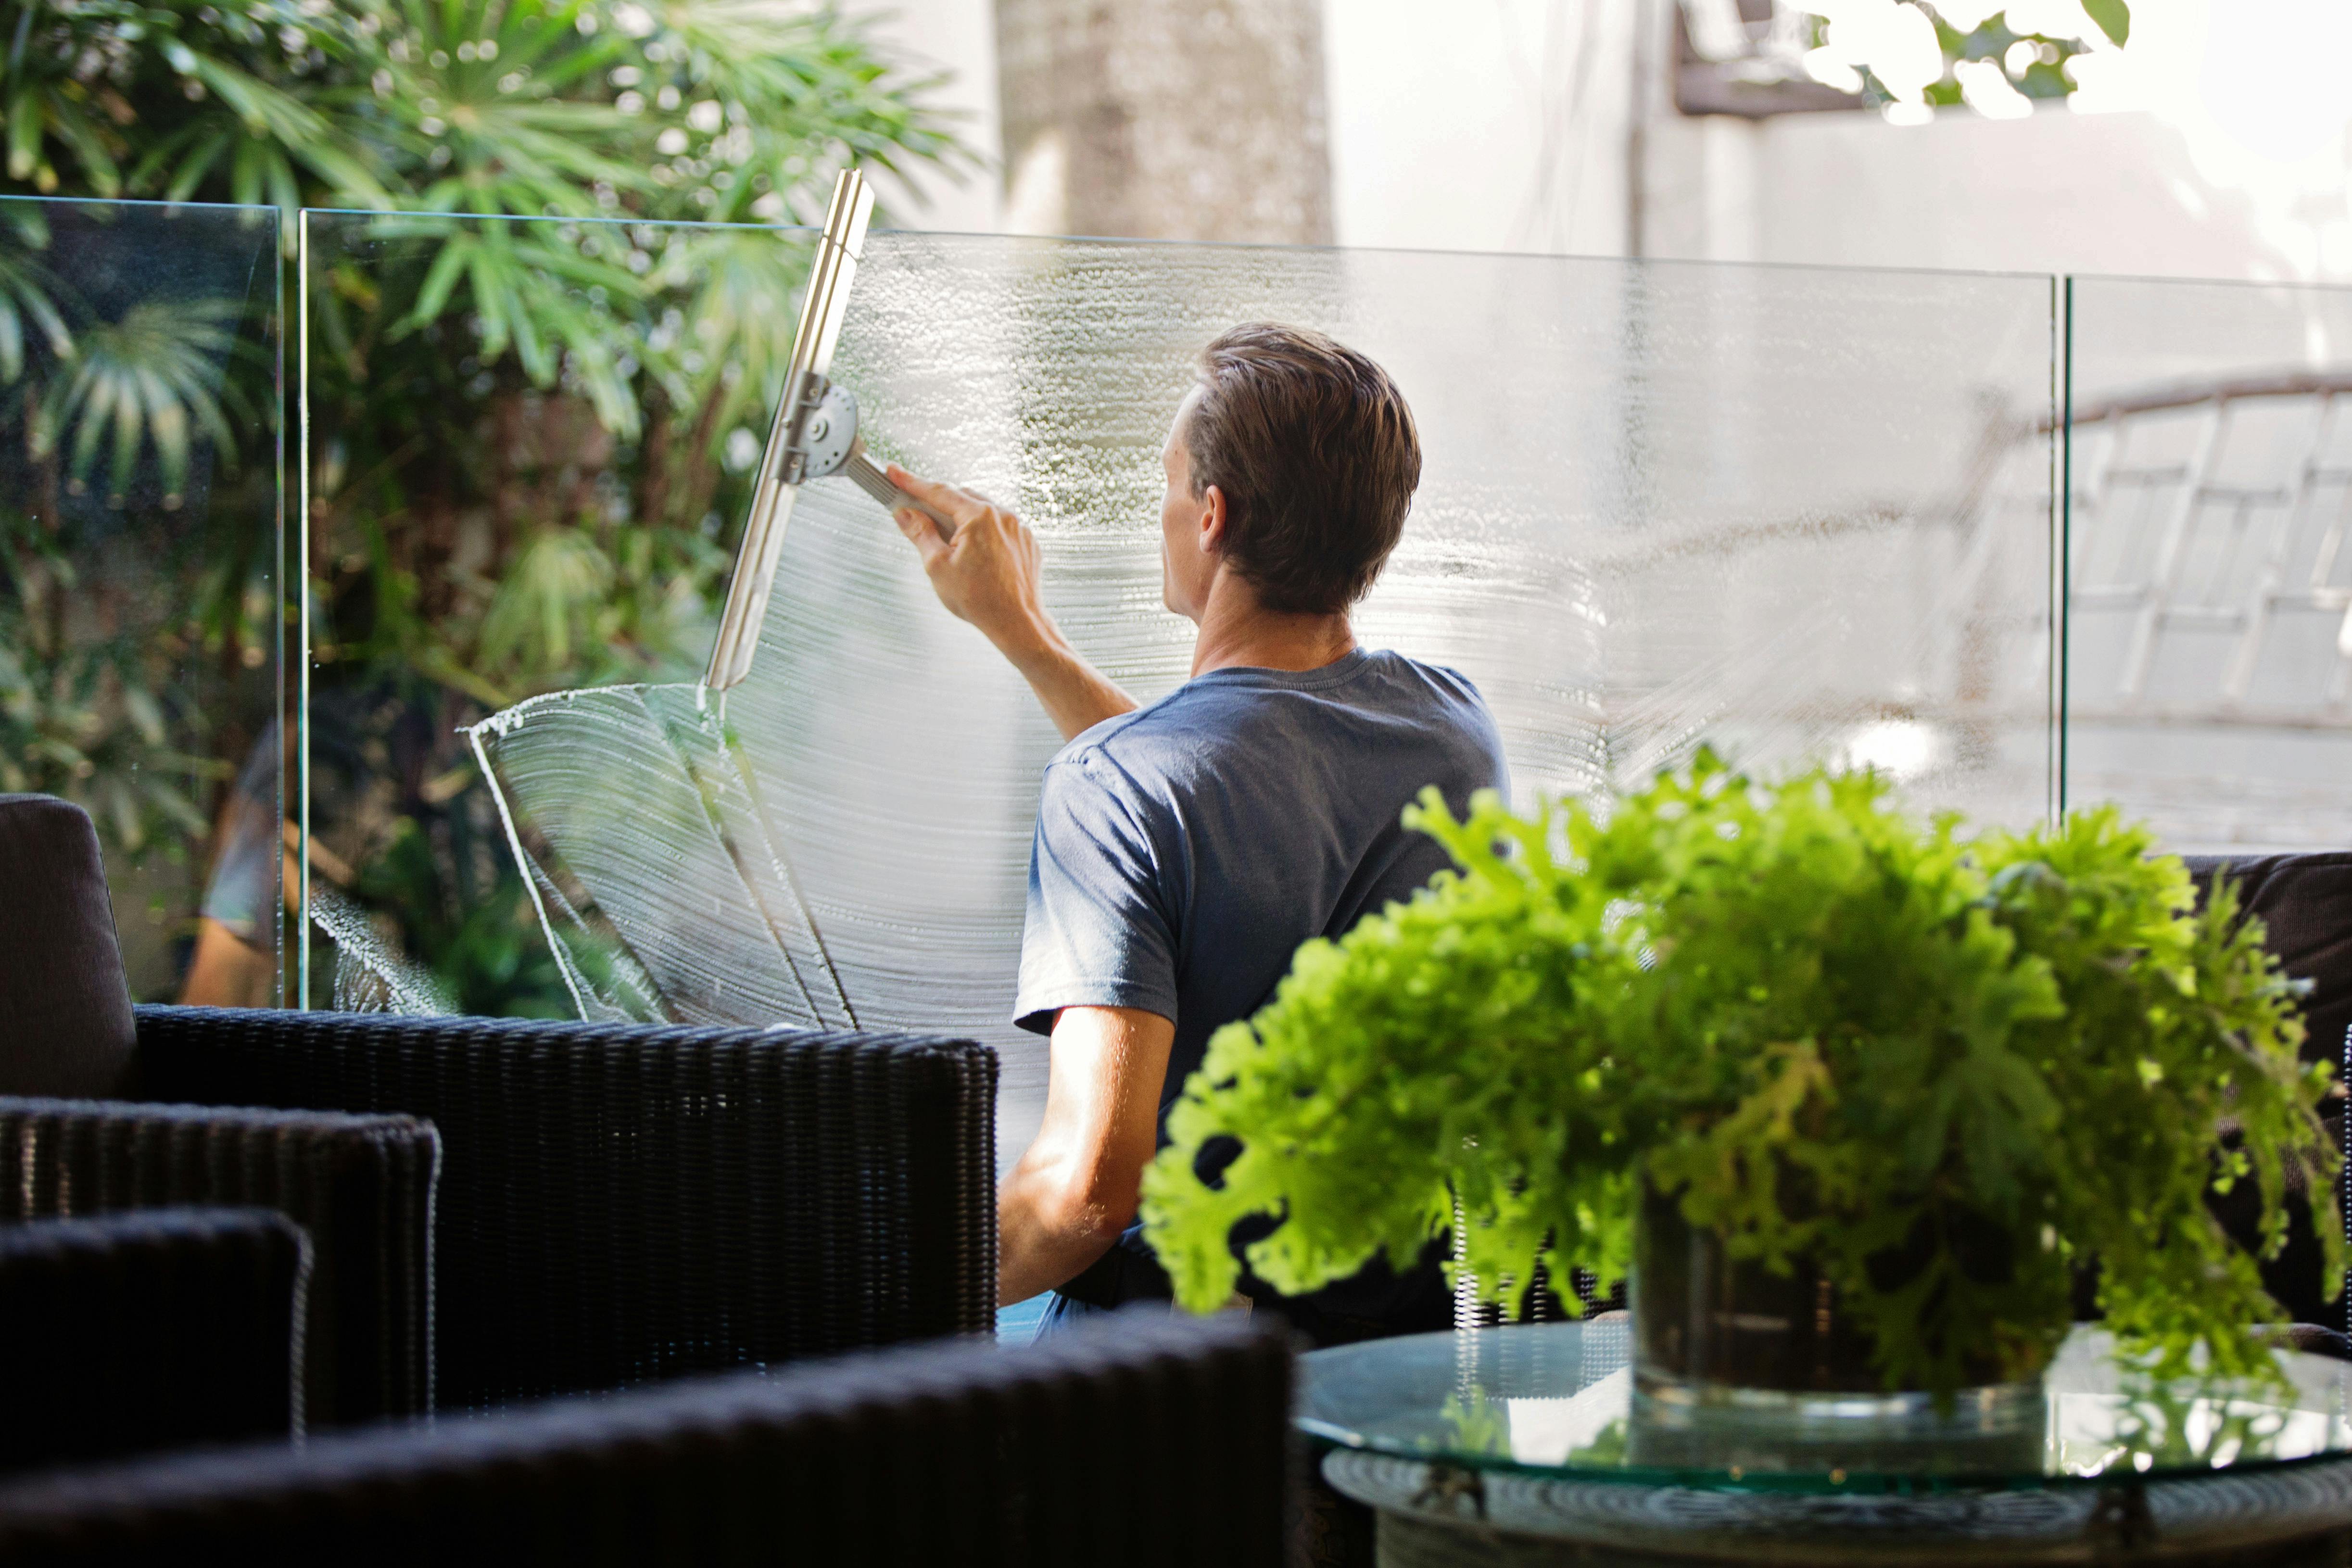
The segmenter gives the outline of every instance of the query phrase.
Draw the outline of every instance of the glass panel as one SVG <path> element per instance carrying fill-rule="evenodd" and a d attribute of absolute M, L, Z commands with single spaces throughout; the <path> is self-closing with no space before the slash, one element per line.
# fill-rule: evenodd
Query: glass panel
<path fill-rule="evenodd" d="M 1890 767 L 1923 803 L 2032 822 L 2052 805 L 2053 284 L 2046 279 L 1754 268 L 1513 257 L 1175 246 L 887 233 L 870 238 L 834 368 L 877 451 L 1016 506 L 1044 540 L 1049 604 L 1080 648 L 1146 701 L 1185 678 L 1192 629 L 1159 605 L 1160 449 L 1201 345 L 1235 321 L 1275 318 L 1323 328 L 1382 361 L 1413 404 L 1427 457 L 1403 544 L 1358 617 L 1362 639 L 1464 668 L 1497 711 L 1522 797 L 1638 777 L 1707 741 L 1766 767 L 1827 752 Z M 526 954 L 493 986 L 474 955 L 420 959 L 448 1001 L 474 1008 L 913 1026 L 976 1036 L 1005 1047 L 1009 1092 L 1000 1148 L 1017 1153 L 1034 1117 L 1043 1047 L 1008 1026 L 1037 779 L 1059 742 L 1017 675 L 933 600 L 911 551 L 877 505 L 838 478 L 801 489 L 752 676 L 721 702 L 696 688 L 743 499 L 795 318 L 804 235 L 513 224 L 497 245 L 545 247 L 548 297 L 593 318 L 588 267 L 619 261 L 676 290 L 629 316 L 611 301 L 602 361 L 575 346 L 545 392 L 478 304 L 417 310 L 461 229 L 310 214 L 314 525 L 337 531 L 313 586 L 332 631 L 314 643 L 314 809 L 369 922 L 415 943 L 475 920 Z M 439 335 L 408 370 L 354 378 L 324 416 L 322 295 L 352 344 Z M 682 343 L 734 401 L 713 408 L 652 367 Z M 525 672 L 512 649 L 551 647 L 564 626 L 570 658 Z M 759 308 L 710 303 L 730 287 L 758 295 Z"/>
<path fill-rule="evenodd" d="M 280 1000 L 286 813 L 282 791 L 279 444 L 279 236 L 275 208 L 0 198 L 0 791 L 52 793 L 84 805 L 98 823 L 131 994 L 138 1000 L 268 1006 Z"/>
<path fill-rule="evenodd" d="M 1661 1485 L 1749 1495 L 1760 1509 L 1794 1493 L 1947 1495 L 1956 1505 L 1944 1520 L 1924 1511 L 1905 1520 L 1906 1547 L 1948 1531 L 1986 1539 L 1988 1499 L 2005 1488 L 2074 1487 L 2121 1476 L 2204 1482 L 2323 1456 L 2352 1455 L 2342 1363 L 2320 1354 L 2277 1350 L 2278 1383 L 2194 1378 L 2161 1383 L 2117 1354 L 2112 1335 L 2094 1324 L 2076 1324 L 2030 1398 L 2003 1412 L 1995 1399 L 1964 1403 L 1952 1418 L 1853 1410 L 1800 1427 L 1769 1402 L 1679 1407 L 1636 1395 L 1629 1363 L 1633 1332 L 1623 1319 L 1395 1337 L 1317 1352 L 1301 1358 L 1297 1425 L 1339 1447 L 1592 1481 Z M 1724 1514 L 1663 1506 L 1646 1510 L 1661 1534 L 1723 1531 Z M 2063 1516 L 2042 1507 L 2033 1527 L 2050 1530 Z M 1601 1501 L 1620 1525 L 1636 1510 Z"/>
<path fill-rule="evenodd" d="M 2067 804 L 2110 800 L 2156 823 L 2168 847 L 2188 853 L 2340 848 L 2352 836 L 2352 551 L 2345 538 L 2352 512 L 2352 289 L 2080 277 L 2069 280 L 2069 616 L 2064 773 Z"/>
<path fill-rule="evenodd" d="M 811 237 L 762 227 L 516 222 L 312 211 L 302 214 L 304 487 L 310 598 L 305 743 L 310 780 L 308 1004 L 529 1016 L 577 1012 L 462 727 L 541 692 L 631 681 L 692 682 L 708 656 L 742 503 L 796 314 Z"/>

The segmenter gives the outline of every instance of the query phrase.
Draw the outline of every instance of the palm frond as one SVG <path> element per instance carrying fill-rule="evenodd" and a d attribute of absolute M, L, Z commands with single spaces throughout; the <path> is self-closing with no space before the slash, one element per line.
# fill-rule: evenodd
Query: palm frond
<path fill-rule="evenodd" d="M 0 239 L 0 379 L 14 383 L 24 374 L 27 321 L 38 331 L 52 354 L 60 360 L 70 359 L 75 352 L 72 338 L 54 299 L 58 282 L 38 258 Z"/>
<path fill-rule="evenodd" d="M 100 447 L 111 437 L 109 482 L 117 494 L 127 489 L 141 452 L 152 445 L 166 492 L 175 496 L 184 488 L 190 466 L 192 426 L 202 429 L 224 460 L 234 462 L 237 445 L 222 404 L 222 381 L 239 308 L 227 300 L 148 300 L 132 305 L 119 320 L 85 328 L 70 372 L 51 384 L 44 399 L 45 441 L 55 442 L 68 431 L 68 467 L 82 479 L 93 472 Z"/>

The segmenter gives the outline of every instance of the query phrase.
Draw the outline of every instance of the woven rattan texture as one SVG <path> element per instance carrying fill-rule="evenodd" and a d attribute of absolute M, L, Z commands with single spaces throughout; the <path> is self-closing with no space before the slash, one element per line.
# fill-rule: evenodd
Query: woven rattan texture
<path fill-rule="evenodd" d="M 996 1058 L 975 1044 L 906 1037 L 161 1007 L 139 1009 L 139 1066 L 146 1091 L 163 1098 L 409 1113 L 433 1121 L 445 1150 L 436 1232 L 437 1392 L 442 1408 L 474 1406 L 993 1327 L 995 1246 L 992 1169 Z"/>
<path fill-rule="evenodd" d="M 8 1347 L 4 1419 L 0 1419 L 0 1468 L 11 1470 L 291 1432 L 299 1421 L 301 1383 L 293 1372 L 307 1304 L 309 1262 L 304 1234 L 281 1215 L 263 1209 L 188 1208 L 0 1225 L 0 1344 Z"/>
<path fill-rule="evenodd" d="M 40 1478 L 0 1487 L 0 1557 L 10 1563 L 233 1562 L 247 1565 L 530 1564 L 967 1563 L 1045 1568 L 1274 1567 L 1279 1561 L 1290 1361 L 1282 1341 L 1239 1318 L 1174 1320 L 1163 1307 L 1108 1320 L 1021 1352 L 972 1342 L 872 1352 L 769 1374 L 738 1373 L 414 1427 L 332 1435 L 299 1450 L 252 1448 Z"/>
<path fill-rule="evenodd" d="M 312 1241 L 311 1305 L 303 1359 L 308 1419 L 322 1426 L 431 1410 L 432 1214 L 438 1145 L 434 1129 L 415 1118 L 164 1104 L 0 1098 L 0 1158 L 12 1179 L 0 1184 L 0 1219 L 85 1215 L 193 1205 L 255 1206 L 276 1210 L 303 1228 Z"/>

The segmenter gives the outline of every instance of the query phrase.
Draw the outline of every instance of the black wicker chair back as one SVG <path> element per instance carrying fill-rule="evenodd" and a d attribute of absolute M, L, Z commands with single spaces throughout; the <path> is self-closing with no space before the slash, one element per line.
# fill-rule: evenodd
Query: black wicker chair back
<path fill-rule="evenodd" d="M 442 1407 L 476 1406 L 993 1327 L 993 1052 L 963 1041 L 794 1032 L 141 1007 L 138 1063 L 144 1090 L 160 1098 L 405 1113 L 432 1121 L 445 1149 L 436 1241 L 437 1392 Z"/>
<path fill-rule="evenodd" d="M 0 1424 L 0 1470 L 114 1458 L 160 1448 L 289 1434 L 299 1429 L 302 1384 L 295 1364 L 307 1306 L 309 1246 L 301 1231 L 277 1213 L 257 1209 L 187 1208 L 0 1226 L 0 1344 L 9 1348 Z"/>
<path fill-rule="evenodd" d="M 412 1118 L 138 1103 L 0 1098 L 0 1159 L 15 1179 L 0 1184 L 0 1220 L 75 1216 L 192 1205 L 257 1206 L 275 1210 L 303 1228 L 312 1244 L 311 1302 L 303 1357 L 308 1417 L 320 1426 L 425 1413 L 433 1409 L 431 1243 L 437 1141 L 433 1128 Z"/>
<path fill-rule="evenodd" d="M 232 1561 L 254 1568 L 413 1564 L 574 1565 L 854 1563 L 879 1568 L 950 1563 L 1025 1568 L 1274 1567 L 1280 1560 L 1290 1360 L 1282 1340 L 1240 1317 L 1180 1320 L 1146 1307 L 1021 1352 L 969 1342 L 865 1354 L 771 1374 L 740 1373 L 411 1428 L 334 1435 L 297 1450 L 245 1449 L 32 1479 L 0 1488 L 0 1560 L 28 1565 Z"/>

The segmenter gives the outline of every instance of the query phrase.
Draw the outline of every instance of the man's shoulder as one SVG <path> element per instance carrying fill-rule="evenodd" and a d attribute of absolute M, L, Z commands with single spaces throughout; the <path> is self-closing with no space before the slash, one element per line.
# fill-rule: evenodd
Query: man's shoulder
<path fill-rule="evenodd" d="M 1122 738 L 1135 731 L 1137 740 L 1149 741 L 1159 727 L 1152 720 L 1155 712 L 1168 699 L 1158 700 L 1101 721 L 1068 740 L 1048 763 L 1048 777 L 1057 773 L 1089 773 L 1097 770 L 1115 745 L 1123 751 Z"/>
<path fill-rule="evenodd" d="M 1393 650 L 1376 650 L 1370 657 L 1373 663 L 1393 684 L 1422 688 L 1445 701 L 1459 704 L 1483 717 L 1487 711 L 1482 693 L 1467 675 L 1453 667 L 1417 659 Z"/>
<path fill-rule="evenodd" d="M 1351 656 L 1345 667 L 1297 673 L 1230 669 L 1191 680 L 1150 703 L 1102 721 L 1069 741 L 1048 766 L 1050 773 L 1079 774 L 1106 785 L 1156 794 L 1154 781 L 1216 767 L 1218 758 L 1234 750 L 1283 749 L 1335 740 L 1350 714 L 1404 721 L 1418 732 L 1452 732 L 1475 750 L 1499 752 L 1499 731 L 1475 684 L 1459 670 L 1384 649 Z"/>
<path fill-rule="evenodd" d="M 1420 660 L 1387 649 L 1372 656 L 1378 674 L 1379 704 L 1388 711 L 1434 735 L 1447 748 L 1490 754 L 1499 763 L 1501 749 L 1500 730 L 1479 689 L 1468 676 L 1453 667 Z"/>
<path fill-rule="evenodd" d="M 1185 692 L 1180 688 L 1164 698 L 1099 722 L 1069 740 L 1046 765 L 1042 784 L 1046 802 L 1085 814 L 1102 807 L 1080 805 L 1087 801 L 1111 801 L 1140 825 L 1163 816 L 1169 806 L 1171 777 L 1183 773 L 1215 728 L 1178 700 Z"/>
<path fill-rule="evenodd" d="M 1250 694 L 1195 679 L 1189 680 L 1154 700 L 1100 721 L 1068 741 L 1048 766 L 1097 772 L 1104 763 L 1133 763 L 1164 750 L 1186 748 L 1230 728 L 1234 720 L 1249 706 Z"/>
<path fill-rule="evenodd" d="M 1145 780 L 1159 768 L 1154 753 L 1160 749 L 1163 725 L 1153 721 L 1157 701 L 1104 720 L 1067 741 L 1047 763 L 1043 781 L 1046 796 L 1104 794 L 1117 797 L 1132 808 L 1141 805 L 1152 793 Z"/>

